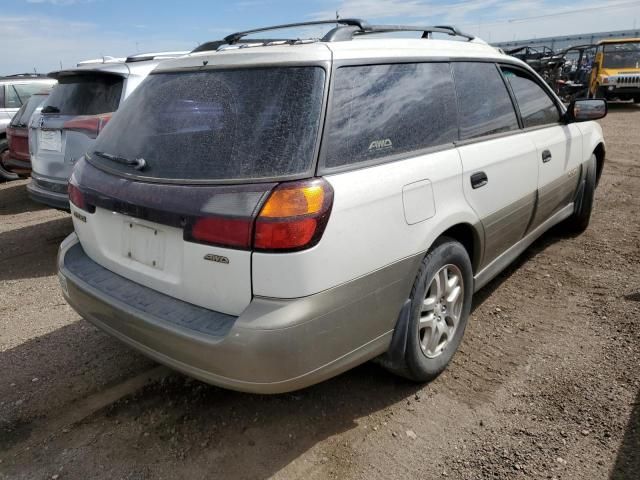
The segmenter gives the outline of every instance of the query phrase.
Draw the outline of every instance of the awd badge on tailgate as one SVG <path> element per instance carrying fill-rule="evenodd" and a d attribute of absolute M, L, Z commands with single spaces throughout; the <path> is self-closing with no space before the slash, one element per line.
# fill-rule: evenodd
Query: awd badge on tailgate
<path fill-rule="evenodd" d="M 206 254 L 204 257 L 205 260 L 216 262 L 218 263 L 229 264 L 229 260 L 227 257 L 213 254 Z"/>

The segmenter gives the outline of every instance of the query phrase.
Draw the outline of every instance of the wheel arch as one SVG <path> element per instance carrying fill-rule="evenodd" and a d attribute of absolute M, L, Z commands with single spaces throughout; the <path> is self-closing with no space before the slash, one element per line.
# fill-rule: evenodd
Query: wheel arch
<path fill-rule="evenodd" d="M 481 264 L 483 249 L 483 235 L 479 226 L 475 226 L 469 223 L 458 223 L 448 228 L 438 235 L 437 238 L 446 237 L 452 238 L 462 244 L 468 254 L 472 264 L 473 274 L 477 273 Z"/>
<path fill-rule="evenodd" d="M 593 152 L 596 157 L 596 187 L 598 184 L 603 170 L 605 158 L 605 148 L 604 143 L 600 142 L 595 148 Z"/>

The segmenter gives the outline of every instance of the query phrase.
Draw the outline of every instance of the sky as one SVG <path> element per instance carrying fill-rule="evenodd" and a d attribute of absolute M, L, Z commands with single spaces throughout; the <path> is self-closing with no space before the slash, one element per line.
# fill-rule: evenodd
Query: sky
<path fill-rule="evenodd" d="M 560 35 L 640 28 L 640 0 L 453 0 L 449 2 L 438 0 L 252 0 L 221 1 L 211 0 L 148 1 L 138 0 L 0 0 L 0 75 L 22 72 L 43 72 L 72 67 L 79 61 L 104 56 L 124 56 L 138 52 L 190 50 L 202 42 L 218 39 L 232 32 L 266 25 L 335 18 L 336 10 L 342 18 L 355 17 L 367 19 L 370 23 L 419 24 L 453 24 L 490 42 Z"/>

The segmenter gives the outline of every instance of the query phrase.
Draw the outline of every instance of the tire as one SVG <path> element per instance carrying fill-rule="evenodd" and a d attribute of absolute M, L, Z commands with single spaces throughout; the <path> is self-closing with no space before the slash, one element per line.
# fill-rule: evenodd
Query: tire
<path fill-rule="evenodd" d="M 458 348 L 465 330 L 471 306 L 473 291 L 473 276 L 471 263 L 468 253 L 460 243 L 447 237 L 442 237 L 434 245 L 422 261 L 412 288 L 411 295 L 406 347 L 404 354 L 404 369 L 395 372 L 413 381 L 424 382 L 434 379 L 446 368 Z M 438 290 L 437 283 L 441 284 L 445 274 L 452 284 L 457 277 L 457 285 L 443 292 L 451 298 L 456 288 L 460 289 L 455 301 L 449 305 L 449 310 L 443 311 L 441 307 L 447 302 L 442 303 L 435 297 L 443 295 Z M 440 340 L 429 342 L 426 338 L 437 339 L 441 335 Z M 450 328 L 454 322 L 456 327 Z"/>
<path fill-rule="evenodd" d="M 5 170 L 2 164 L 2 157 L 7 150 L 9 150 L 9 143 L 6 138 L 0 138 L 0 182 L 4 182 L 8 180 L 14 180 L 18 178 L 18 177 L 15 173 L 9 172 Z"/>
<path fill-rule="evenodd" d="M 16 174 L 5 170 L 2 164 L 2 158 L 5 153 L 8 149 L 8 141 L 4 138 L 0 138 L 0 183 L 9 180 L 15 180 L 20 177 Z"/>
<path fill-rule="evenodd" d="M 595 153 L 592 155 L 586 166 L 587 169 L 585 179 L 584 189 L 582 194 L 582 198 L 578 199 L 576 209 L 572 215 L 564 223 L 565 230 L 572 233 L 581 233 L 585 231 L 589 224 L 593 207 L 597 180 L 597 166 Z"/>

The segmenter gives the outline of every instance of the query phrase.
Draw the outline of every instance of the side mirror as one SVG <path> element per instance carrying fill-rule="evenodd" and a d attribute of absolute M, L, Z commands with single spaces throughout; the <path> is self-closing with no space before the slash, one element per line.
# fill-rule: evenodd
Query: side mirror
<path fill-rule="evenodd" d="M 606 116 L 608 111 L 607 102 L 605 99 L 579 99 L 571 102 L 566 113 L 566 117 L 567 123 L 590 121 L 600 119 Z"/>

